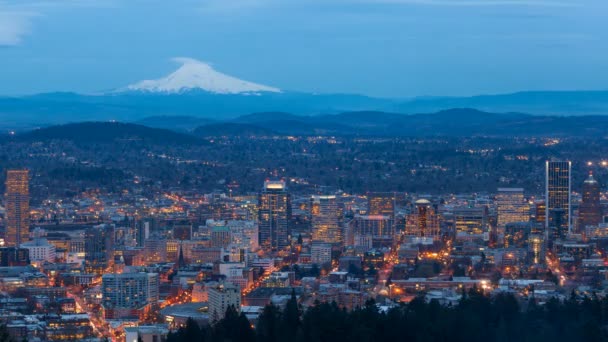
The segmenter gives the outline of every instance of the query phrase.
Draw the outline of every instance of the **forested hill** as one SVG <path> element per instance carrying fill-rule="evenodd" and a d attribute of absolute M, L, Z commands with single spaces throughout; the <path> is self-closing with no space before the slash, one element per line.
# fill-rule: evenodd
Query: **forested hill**
<path fill-rule="evenodd" d="M 77 142 L 108 142 L 133 140 L 156 144 L 178 144 L 195 143 L 199 140 L 190 135 L 175 132 L 167 129 L 153 128 L 135 124 L 112 122 L 82 122 L 48 127 L 37 129 L 32 131 L 17 135 L 16 139 L 20 141 L 36 141 L 67 140 Z"/>

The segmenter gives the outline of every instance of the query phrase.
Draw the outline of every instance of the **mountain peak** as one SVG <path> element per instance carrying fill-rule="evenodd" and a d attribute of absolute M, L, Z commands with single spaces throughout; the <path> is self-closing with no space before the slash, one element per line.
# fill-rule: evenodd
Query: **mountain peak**
<path fill-rule="evenodd" d="M 154 80 L 146 80 L 127 86 L 126 90 L 131 91 L 159 92 L 164 93 L 177 93 L 192 90 L 201 90 L 218 94 L 236 94 L 249 93 L 272 92 L 281 92 L 280 89 L 268 86 L 246 81 L 230 76 L 217 71 L 209 64 L 195 59 L 180 57 L 172 60 L 182 65 L 177 70 L 165 77 Z"/>

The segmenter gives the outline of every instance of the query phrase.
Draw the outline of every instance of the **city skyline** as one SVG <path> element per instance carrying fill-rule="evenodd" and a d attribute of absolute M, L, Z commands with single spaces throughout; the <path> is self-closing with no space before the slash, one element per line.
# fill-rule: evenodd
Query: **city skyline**
<path fill-rule="evenodd" d="M 30 341 L 137 342 L 371 342 L 384 341 L 473 342 L 536 341 L 541 342 L 608 341 L 608 95 L 608 2 L 601 0 L 0 0 L 0 338 L 0 342 Z"/>
<path fill-rule="evenodd" d="M 73 207 L 62 201 L 33 199 L 36 204 L 27 214 L 37 217 L 26 229 L 31 240 L 14 247 L 0 247 L 0 265 L 14 272 L 21 267 L 34 267 L 37 281 L 29 292 L 57 293 L 58 314 L 44 321 L 55 328 L 44 333 L 45 338 L 83 338 L 89 336 L 115 336 L 120 340 L 137 336 L 160 338 L 181 332 L 180 326 L 195 323 L 213 330 L 239 314 L 253 334 L 262 334 L 255 320 L 264 318 L 260 308 L 270 303 L 282 306 L 301 305 L 309 310 L 331 302 L 352 315 L 370 299 L 380 300 L 393 311 L 399 307 L 396 303 L 425 289 L 443 289 L 423 294 L 448 308 L 466 297 L 456 295 L 463 288 L 479 292 L 485 298 L 495 298 L 495 291 L 508 287 L 517 302 L 527 300 L 528 283 L 550 290 L 540 298 L 560 298 L 568 283 L 599 286 L 585 274 L 604 261 L 597 243 L 608 236 L 608 194 L 589 173 L 581 185 L 581 193 L 572 192 L 572 161 L 547 160 L 539 166 L 544 182 L 548 222 L 538 217 L 537 201 L 543 193 L 516 187 L 499 187 L 489 192 L 436 195 L 390 191 L 347 194 L 338 188 L 298 188 L 295 178 L 265 178 L 258 193 L 218 190 L 200 195 L 190 190 L 163 193 L 164 204 L 142 205 L 143 196 L 131 203 L 129 191 L 120 191 L 114 195 L 96 190 L 73 202 L 79 204 Z M 27 170 L 8 170 L 6 201 L 28 189 L 30 181 Z M 565 209 L 576 226 L 565 230 L 558 215 Z M 55 266 L 71 264 L 72 272 L 55 274 Z M 500 275 L 500 279 L 491 281 L 485 267 Z M 548 270 L 545 279 L 536 279 L 540 270 Z M 144 322 L 148 325 L 133 327 L 129 322 Z M 319 289 L 309 288 L 311 282 L 320 282 Z M 18 333 L 11 324 L 8 331 L 12 335 Z M 593 163 L 587 161 L 584 167 L 592 169 Z M 85 214 L 79 221 L 72 218 Z M 68 283 L 67 288 L 54 286 Z M 464 260 L 476 266 L 467 266 Z"/>

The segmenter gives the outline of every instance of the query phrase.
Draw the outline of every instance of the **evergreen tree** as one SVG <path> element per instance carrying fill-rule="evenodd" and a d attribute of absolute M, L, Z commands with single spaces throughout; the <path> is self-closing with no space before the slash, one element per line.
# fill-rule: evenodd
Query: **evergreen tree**
<path fill-rule="evenodd" d="M 286 304 L 282 317 L 282 331 L 281 336 L 283 341 L 290 341 L 294 339 L 300 326 L 300 312 L 295 292 L 295 289 L 292 289 L 291 297 Z"/>
<path fill-rule="evenodd" d="M 279 341 L 279 321 L 280 315 L 277 308 L 273 305 L 269 305 L 264 308 L 263 313 L 259 316 L 256 329 L 257 335 L 257 340 L 261 342 L 272 342 Z"/>

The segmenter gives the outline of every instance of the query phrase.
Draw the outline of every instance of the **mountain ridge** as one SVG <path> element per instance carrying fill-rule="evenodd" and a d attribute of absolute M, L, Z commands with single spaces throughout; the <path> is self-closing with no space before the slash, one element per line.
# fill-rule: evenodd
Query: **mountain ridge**
<path fill-rule="evenodd" d="M 608 114 L 608 91 L 553 92 L 522 92 L 513 94 L 493 95 L 465 98 L 421 98 L 409 100 L 382 99 L 357 95 L 331 94 L 313 94 L 293 92 L 263 93 L 256 95 L 234 94 L 215 94 L 194 89 L 178 93 L 136 93 L 130 92 L 99 94 L 82 94 L 67 92 L 44 93 L 17 97 L 0 97 L 0 130 L 22 130 L 43 125 L 52 125 L 86 121 L 102 121 L 113 120 L 131 122 L 154 116 L 189 116 L 219 121 L 235 119 L 247 114 L 258 112 L 285 112 L 299 115 L 318 116 L 339 114 L 345 112 L 373 112 L 392 113 L 396 115 L 410 115 L 432 113 L 451 108 L 472 108 L 491 113 L 526 113 L 532 115 L 557 115 L 561 116 L 600 115 Z M 385 115 L 386 120 L 394 120 Z"/>
<path fill-rule="evenodd" d="M 608 116 L 539 116 L 517 113 L 490 113 L 472 109 L 462 108 L 442 111 L 431 114 L 406 115 L 378 112 L 346 112 L 333 115 L 307 116 L 295 115 L 287 113 L 255 113 L 247 115 L 242 120 L 209 121 L 201 125 L 197 125 L 199 118 L 179 117 L 146 120 L 150 122 L 170 124 L 173 129 L 147 127 L 140 124 L 108 122 L 86 122 L 47 127 L 17 134 L 10 138 L 18 141 L 57 140 L 71 140 L 85 142 L 105 142 L 121 140 L 134 140 L 155 143 L 197 143 L 201 137 L 236 136 L 286 136 L 290 135 L 309 136 L 319 135 L 342 136 L 391 137 L 464 137 L 468 136 L 507 137 L 570 137 L 581 136 L 603 138 L 608 137 Z M 187 123 L 197 126 L 188 128 Z"/>

